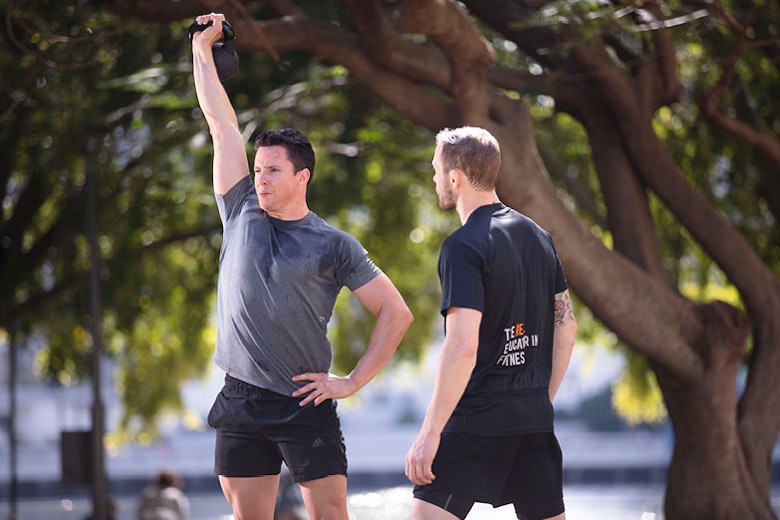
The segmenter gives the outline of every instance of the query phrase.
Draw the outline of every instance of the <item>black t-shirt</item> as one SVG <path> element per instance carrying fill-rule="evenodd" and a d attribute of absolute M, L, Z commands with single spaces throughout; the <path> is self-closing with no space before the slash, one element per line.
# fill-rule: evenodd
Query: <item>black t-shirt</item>
<path fill-rule="evenodd" d="M 442 244 L 438 267 L 442 290 L 441 312 L 445 316 L 450 307 L 471 308 L 482 312 L 477 361 L 464 394 L 444 430 L 483 434 L 531 433 L 553 430 L 553 412 L 548 393 L 552 364 L 555 295 L 567 289 L 567 283 L 550 235 L 529 218 L 500 203 L 478 207 L 462 227 L 450 235 Z"/>

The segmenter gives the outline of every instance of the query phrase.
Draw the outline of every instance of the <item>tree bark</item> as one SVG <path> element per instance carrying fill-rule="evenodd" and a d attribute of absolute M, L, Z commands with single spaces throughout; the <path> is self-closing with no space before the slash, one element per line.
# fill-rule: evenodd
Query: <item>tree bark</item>
<path fill-rule="evenodd" d="M 464 124 L 484 125 L 501 141 L 503 161 L 498 188 L 501 200 L 537 221 L 552 234 L 572 288 L 598 319 L 647 360 L 656 375 L 675 431 L 675 446 L 668 474 L 665 511 L 667 520 L 774 518 L 769 502 L 770 460 L 780 427 L 780 393 L 773 381 L 780 368 L 780 281 L 733 226 L 687 182 L 651 126 L 657 107 L 679 100 L 681 91 L 672 41 L 661 30 L 651 35 L 648 44 L 634 56 L 608 36 L 579 39 L 572 29 L 557 32 L 549 27 L 520 28 L 517 24 L 545 2 L 465 0 L 469 14 L 452 1 L 398 2 L 399 18 L 391 19 L 378 1 L 343 0 L 342 5 L 354 23 L 355 32 L 294 10 L 287 2 L 279 2 L 280 18 L 266 21 L 239 19 L 234 23 L 240 35 L 261 31 L 265 38 L 238 39 L 241 52 L 302 50 L 349 69 L 351 77 L 407 118 L 433 131 Z M 608 210 L 608 223 L 615 240 L 615 251 L 609 250 L 558 198 L 534 142 L 532 121 L 525 105 L 502 94 L 501 89 L 522 90 L 529 78 L 493 63 L 493 50 L 469 18 L 471 14 L 515 44 L 529 58 L 547 68 L 538 84 L 546 84 L 562 108 L 577 117 L 587 129 Z M 741 293 L 745 312 L 718 301 L 701 305 L 683 297 L 667 280 L 648 204 L 647 189 L 652 190 L 715 261 Z M 115 0 L 108 5 L 117 12 L 155 21 L 190 18 L 208 2 Z M 747 386 L 738 398 L 735 375 L 746 354 L 747 338 L 752 339 Z M 425 36 L 421 45 L 403 37 L 406 30 Z M 710 102 L 708 115 L 718 124 L 727 125 Z M 772 156 L 774 144 L 756 140 Z M 552 52 L 565 43 L 571 52 Z"/>
<path fill-rule="evenodd" d="M 707 369 L 702 378 L 685 380 L 674 377 L 664 370 L 655 370 L 674 426 L 675 444 L 668 474 L 665 508 L 665 515 L 669 520 L 691 518 L 736 518 L 773 519 L 774 515 L 760 483 L 756 481 L 748 468 L 743 444 L 737 427 L 735 410 L 736 374 L 750 329 L 744 314 L 723 303 L 717 302 L 697 307 L 703 324 L 702 336 L 695 344 L 706 348 L 700 351 Z"/>

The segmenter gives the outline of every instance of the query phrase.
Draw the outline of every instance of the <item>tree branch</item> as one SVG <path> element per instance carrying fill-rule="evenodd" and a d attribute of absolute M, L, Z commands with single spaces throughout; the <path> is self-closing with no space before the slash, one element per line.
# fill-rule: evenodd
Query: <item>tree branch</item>
<path fill-rule="evenodd" d="M 31 309 L 37 308 L 46 304 L 47 302 L 75 286 L 80 280 L 84 280 L 89 272 L 88 268 L 83 270 L 73 270 L 68 278 L 61 280 L 48 290 L 41 290 L 32 294 L 27 298 L 21 301 L 15 301 L 10 308 L 9 320 L 4 318 L 3 323 L 7 323 L 17 316 L 22 316 Z M 135 250 L 138 255 L 150 254 L 176 243 L 185 241 L 191 238 L 206 236 L 213 233 L 217 233 L 221 231 L 220 225 L 207 228 L 194 229 L 173 234 Z M 103 258 L 100 262 L 111 263 L 116 258 Z"/>
<path fill-rule="evenodd" d="M 166 22 L 182 20 L 210 11 L 209 1 L 198 0 L 157 1 L 152 0 L 103 0 L 106 7 L 114 13 L 157 22 Z"/>
<path fill-rule="evenodd" d="M 412 81 L 430 85 L 445 92 L 449 91 L 450 81 L 450 73 L 446 58 L 439 50 L 429 46 L 413 43 L 404 37 L 398 29 L 382 12 L 376 0 L 367 1 L 359 0 L 341 0 L 356 24 L 356 30 L 362 49 L 370 60 L 377 63 L 389 71 L 399 74 Z"/>
<path fill-rule="evenodd" d="M 668 284 L 653 278 L 623 257 L 608 250 L 574 214 L 565 207 L 557 196 L 535 144 L 532 124 L 528 108 L 521 102 L 511 102 L 504 97 L 495 106 L 502 111 L 501 123 L 489 123 L 488 128 L 501 143 L 503 160 L 497 190 L 501 201 L 532 218 L 551 233 L 573 289 L 592 311 L 602 321 L 624 341 L 656 363 L 681 376 L 700 377 L 703 370 L 702 362 L 690 347 L 689 342 L 700 334 L 701 329 L 694 305 L 669 289 Z M 643 311 L 637 314 L 636 305 L 641 299 Z M 656 326 L 647 327 L 647 319 L 652 319 Z"/>
<path fill-rule="evenodd" d="M 246 30 L 250 30 L 247 24 L 251 23 L 258 26 L 272 46 L 281 52 L 289 50 L 304 50 L 314 53 L 322 59 L 343 65 L 363 85 L 405 116 L 417 123 L 429 128 L 439 128 L 456 124 L 458 119 L 451 103 L 431 93 L 427 88 L 393 73 L 367 58 L 361 49 L 357 39 L 351 34 L 328 23 L 304 17 L 290 17 L 285 19 L 262 22 L 256 21 L 248 22 L 243 20 L 239 22 Z M 239 45 L 243 50 L 253 52 L 264 52 L 264 47 L 257 41 L 244 39 Z M 428 64 L 433 69 L 445 62 L 440 61 Z"/>
<path fill-rule="evenodd" d="M 734 47 L 730 55 L 723 60 L 722 68 L 723 72 L 717 83 L 705 94 L 698 103 L 703 115 L 709 120 L 718 126 L 766 155 L 780 168 L 780 141 L 773 135 L 755 128 L 735 117 L 729 115 L 718 107 L 718 100 L 733 81 L 736 74 L 736 67 L 740 57 L 748 45 L 761 46 L 767 42 L 750 42 L 740 41 Z"/>
<path fill-rule="evenodd" d="M 752 297 L 763 301 L 769 284 L 765 278 L 769 273 L 766 267 L 748 243 L 708 201 L 685 180 L 674 161 L 653 130 L 650 122 L 651 114 L 646 106 L 638 109 L 641 101 L 635 98 L 630 84 L 620 71 L 613 66 L 601 47 L 590 40 L 587 46 L 577 46 L 572 51 L 582 66 L 593 73 L 593 81 L 604 95 L 604 99 L 620 127 L 621 133 L 626 136 L 624 142 L 631 155 L 634 166 L 646 184 L 654 190 L 685 227 L 724 271 L 748 300 L 748 305 L 755 306 L 758 302 L 749 302 Z"/>
<path fill-rule="evenodd" d="M 452 72 L 451 91 L 464 121 L 474 124 L 484 124 L 488 119 L 490 95 L 487 89 L 487 68 L 495 59 L 495 54 L 489 43 L 484 39 L 468 16 L 465 10 L 454 2 L 438 2 L 430 0 L 405 1 L 397 25 L 405 32 L 416 32 L 431 35 L 438 45 L 448 57 Z"/>
<path fill-rule="evenodd" d="M 755 149 L 767 155 L 778 167 L 776 172 L 780 171 L 780 142 L 772 135 L 755 128 L 746 123 L 719 110 L 712 92 L 710 92 L 699 104 L 704 116 L 713 123 L 728 132 Z"/>

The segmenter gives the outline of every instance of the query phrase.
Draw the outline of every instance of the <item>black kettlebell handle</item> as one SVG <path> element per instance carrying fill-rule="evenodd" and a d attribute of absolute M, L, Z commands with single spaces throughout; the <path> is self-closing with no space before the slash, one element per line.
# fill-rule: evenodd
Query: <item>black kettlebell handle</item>
<path fill-rule="evenodd" d="M 223 20 L 222 22 L 223 34 L 223 41 L 227 42 L 235 39 L 235 33 L 231 25 L 227 21 Z M 206 24 L 199 24 L 197 21 L 192 23 L 189 29 L 189 37 L 191 41 L 194 33 L 204 30 L 208 27 L 212 26 L 214 22 L 210 21 Z"/>
<path fill-rule="evenodd" d="M 233 77 L 238 72 L 238 56 L 235 50 L 235 33 L 229 22 L 222 20 L 223 37 L 222 41 L 213 43 L 212 50 L 214 59 L 219 79 L 223 82 Z M 189 37 L 192 41 L 193 34 L 213 25 L 213 21 L 207 23 L 202 25 L 195 22 L 189 27 Z"/>

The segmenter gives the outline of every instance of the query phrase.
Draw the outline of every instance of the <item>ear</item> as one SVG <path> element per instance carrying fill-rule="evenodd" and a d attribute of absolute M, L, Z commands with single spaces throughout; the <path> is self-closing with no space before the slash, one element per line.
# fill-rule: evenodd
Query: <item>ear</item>
<path fill-rule="evenodd" d="M 464 180 L 463 172 L 458 169 L 454 168 L 448 171 L 447 175 L 448 181 L 453 189 L 458 188 Z"/>
<path fill-rule="evenodd" d="M 304 184 L 305 186 L 308 182 L 311 176 L 311 171 L 307 168 L 303 168 L 305 169 L 299 170 L 298 174 L 300 174 L 298 177 L 298 182 Z"/>

